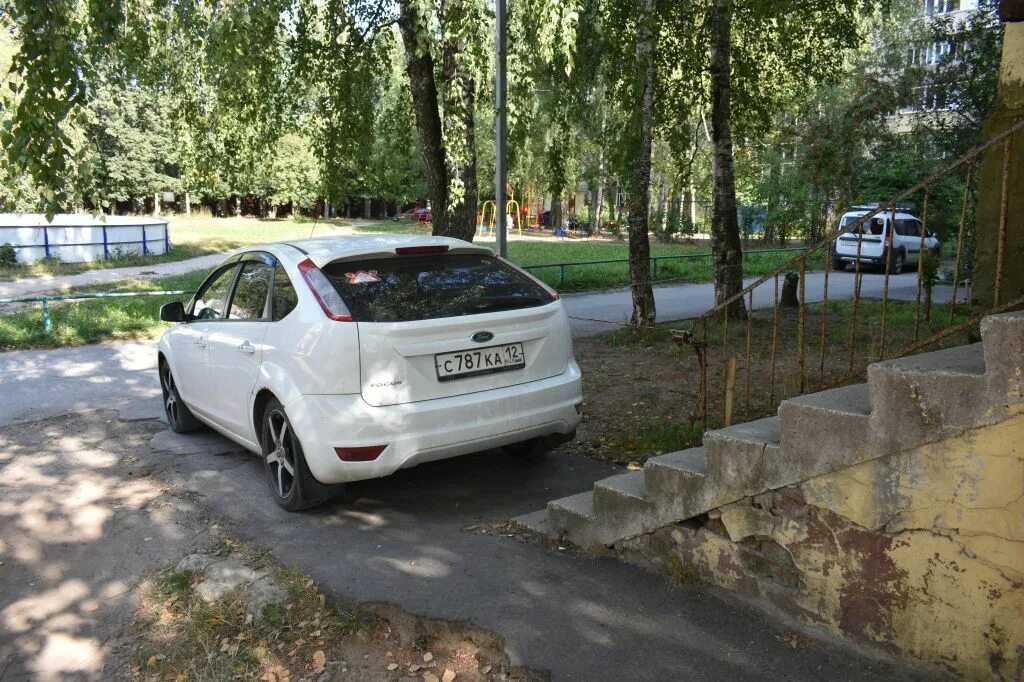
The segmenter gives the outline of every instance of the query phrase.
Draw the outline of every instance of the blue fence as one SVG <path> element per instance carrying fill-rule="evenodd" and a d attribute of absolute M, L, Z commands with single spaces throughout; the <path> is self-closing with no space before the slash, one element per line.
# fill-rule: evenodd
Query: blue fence
<path fill-rule="evenodd" d="M 103 247 L 103 260 L 110 260 L 115 254 L 111 252 L 123 246 L 141 246 L 141 255 L 149 255 L 151 251 L 149 245 L 153 243 L 163 244 L 165 254 L 170 249 L 169 226 L 167 221 L 160 223 L 135 224 L 129 223 L 109 224 L 101 223 L 87 224 L 0 225 L 0 244 L 8 243 L 15 249 L 30 249 L 43 248 L 47 259 L 59 254 L 59 249 L 75 247 Z M 53 241 L 50 234 L 52 230 L 83 229 L 97 229 L 101 229 L 101 241 L 73 242 Z M 43 244 L 15 244 L 4 238 L 2 230 L 27 230 L 43 230 Z M 142 229 L 142 240 L 110 241 L 109 228 Z M 157 236 L 151 237 L 147 232 L 147 228 L 158 228 Z"/>

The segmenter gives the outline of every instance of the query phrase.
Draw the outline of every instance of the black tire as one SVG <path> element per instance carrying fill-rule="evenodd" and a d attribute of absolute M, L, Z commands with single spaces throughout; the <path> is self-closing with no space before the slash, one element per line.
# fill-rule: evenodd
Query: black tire
<path fill-rule="evenodd" d="M 317 486 L 307 466 L 300 443 L 281 403 L 275 398 L 271 398 L 264 411 L 261 421 L 260 438 L 267 484 L 276 503 L 287 511 L 300 511 L 320 504 L 328 500 L 330 496 L 320 496 L 312 492 Z"/>
<path fill-rule="evenodd" d="M 517 460 L 524 462 L 537 462 L 541 460 L 549 453 L 552 448 L 550 440 L 543 438 L 536 438 L 504 446 L 502 449 L 505 454 Z"/>
<path fill-rule="evenodd" d="M 898 250 L 890 262 L 889 275 L 898 275 L 902 274 L 906 259 L 903 250 Z"/>
<path fill-rule="evenodd" d="M 844 261 L 838 258 L 832 257 L 832 270 L 837 272 L 845 270 L 846 265 Z"/>
<path fill-rule="evenodd" d="M 188 433 L 193 432 L 201 428 L 202 424 L 193 414 L 179 394 L 169 363 L 162 359 L 159 365 L 159 372 L 165 416 L 171 430 L 176 433 Z"/>

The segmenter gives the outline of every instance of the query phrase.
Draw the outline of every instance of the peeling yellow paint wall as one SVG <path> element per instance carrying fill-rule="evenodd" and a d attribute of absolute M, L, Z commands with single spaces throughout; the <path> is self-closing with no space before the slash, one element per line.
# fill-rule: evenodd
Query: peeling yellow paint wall
<path fill-rule="evenodd" d="M 798 486 L 770 492 L 713 510 L 703 526 L 674 526 L 634 541 L 623 550 L 638 552 L 656 563 L 682 566 L 700 578 L 768 602 L 793 617 L 906 658 L 939 666 L 973 677 L 1024 678 L 1024 415 L 1000 423 L 808 480 Z"/>

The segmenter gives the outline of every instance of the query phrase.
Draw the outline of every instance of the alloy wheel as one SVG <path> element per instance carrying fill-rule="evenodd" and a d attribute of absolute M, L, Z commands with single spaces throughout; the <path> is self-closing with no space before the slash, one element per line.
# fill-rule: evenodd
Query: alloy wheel
<path fill-rule="evenodd" d="M 276 494 L 283 499 L 288 497 L 292 490 L 295 478 L 295 451 L 288 421 L 283 412 L 275 409 L 267 414 L 267 430 L 271 441 L 269 445 L 270 450 L 266 455 L 266 461 L 267 471 L 270 483 Z"/>
<path fill-rule="evenodd" d="M 162 375 L 165 414 L 169 424 L 175 425 L 179 424 L 180 412 L 179 398 L 169 364 L 164 364 Z"/>

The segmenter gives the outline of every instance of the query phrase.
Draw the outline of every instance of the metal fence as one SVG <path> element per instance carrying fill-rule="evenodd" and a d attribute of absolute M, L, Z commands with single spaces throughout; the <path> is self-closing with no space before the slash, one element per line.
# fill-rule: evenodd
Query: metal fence
<path fill-rule="evenodd" d="M 571 267 L 629 263 L 629 258 L 613 259 L 544 264 L 525 266 L 519 266 L 525 270 L 534 270 L 559 268 L 559 286 L 564 285 L 566 268 Z M 704 253 L 680 254 L 657 256 L 653 256 L 649 258 L 652 268 L 652 279 L 658 279 L 658 261 L 665 261 L 691 259 L 711 258 L 713 254 L 709 252 Z M 744 251 L 742 256 L 774 253 L 797 252 L 804 252 L 804 247 L 787 247 L 789 248 L 766 249 Z"/>
<path fill-rule="evenodd" d="M 691 347 L 696 353 L 701 391 L 691 419 L 707 429 L 710 394 L 722 408 L 714 414 L 715 424 L 730 425 L 742 405 L 742 416 L 748 420 L 775 410 L 781 398 L 843 385 L 863 376 L 870 361 L 898 357 L 927 348 L 978 325 L 984 316 L 1024 306 L 1024 296 L 1008 300 L 1001 293 L 1003 274 L 1007 265 L 1007 241 L 1009 174 L 1013 135 L 1024 127 L 1019 122 L 900 194 L 868 211 L 854 222 L 840 228 L 694 319 L 687 329 L 672 331 L 678 342 Z M 895 348 L 890 281 L 894 250 L 894 225 L 899 205 L 909 199 L 922 198 L 920 251 L 924 251 L 932 192 L 943 178 L 962 178 L 964 187 L 960 205 L 948 316 L 937 331 L 929 319 L 928 329 L 922 331 L 922 314 L 930 315 L 931 285 L 924 277 L 925 256 L 918 256 L 916 294 L 913 300 L 913 327 L 909 342 Z M 960 272 L 966 253 L 965 237 L 971 233 L 972 178 L 977 183 L 976 165 L 983 151 L 998 145 L 1002 154 L 1001 196 L 994 270 L 994 302 L 983 310 L 958 301 L 958 293 L 969 285 Z M 871 322 L 862 295 L 864 225 L 877 216 L 890 216 L 881 259 L 884 279 L 878 320 Z M 839 308 L 830 313 L 829 284 L 832 249 L 840 236 L 856 234 L 856 255 L 853 259 L 854 282 L 849 311 Z M 805 287 L 808 259 L 825 254 L 823 296 L 816 311 L 821 320 L 809 322 Z M 791 314 L 785 313 L 785 301 L 780 301 L 780 278 L 788 272 L 800 273 Z M 767 399 L 760 404 L 751 404 L 751 369 L 763 367 L 767 370 L 767 386 L 761 388 Z M 755 323 L 770 326 L 770 347 L 753 349 L 752 328 Z M 870 336 L 870 353 L 865 352 L 863 335 Z M 755 300 L 761 300 L 760 310 L 768 312 L 755 314 Z M 781 390 L 780 381 L 787 381 L 791 390 Z M 789 343 L 784 341 L 785 334 L 793 337 Z"/>

